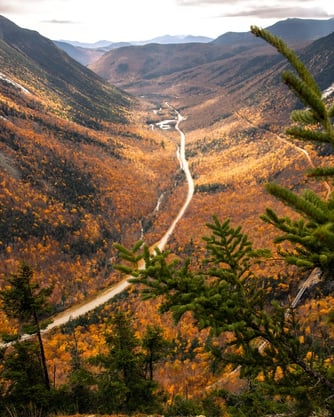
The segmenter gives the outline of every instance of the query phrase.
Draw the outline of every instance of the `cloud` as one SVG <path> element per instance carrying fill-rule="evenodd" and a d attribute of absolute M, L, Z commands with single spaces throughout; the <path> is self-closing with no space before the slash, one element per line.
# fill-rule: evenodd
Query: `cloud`
<path fill-rule="evenodd" d="M 36 8 L 42 4 L 46 4 L 51 3 L 53 2 L 49 0 L 31 0 L 27 1 L 19 0 L 10 0 L 10 2 L 7 0 L 0 0 L 0 14 L 11 13 L 21 14 L 25 14 L 27 12 L 35 10 Z M 64 2 L 67 0 L 57 0 L 60 2 Z"/>
<path fill-rule="evenodd" d="M 44 20 L 40 23 L 55 24 L 66 24 L 64 25 L 70 24 L 70 25 L 74 24 L 78 24 L 79 22 L 68 20 L 61 20 L 53 19 L 51 20 Z"/>
<path fill-rule="evenodd" d="M 244 7 L 248 4 L 258 4 L 259 9 L 266 8 L 270 8 L 270 3 L 276 3 L 274 2 L 267 1 L 266 4 L 263 4 L 259 7 L 258 3 L 253 0 L 176 0 L 176 4 L 183 6 L 196 6 L 217 5 L 236 6 L 240 6 Z M 279 2 L 279 4 L 286 4 L 286 6 L 291 6 L 291 2 L 296 6 L 299 4 L 304 6 L 306 2 L 314 3 L 314 0 L 293 0 L 295 1 L 288 0 L 284 0 Z"/>
<path fill-rule="evenodd" d="M 253 8 L 255 9 L 244 9 L 241 11 L 221 13 L 220 17 L 249 17 L 254 16 L 262 19 L 275 18 L 287 18 L 291 17 L 308 18 L 327 18 L 331 16 L 327 12 L 320 8 L 287 7 L 281 6 L 283 7 Z"/>
<path fill-rule="evenodd" d="M 6 13 L 15 12 L 16 8 L 16 6 L 12 4 L 5 4 L 5 3 L 1 1 L 0 4 L 0 14 Z"/>
<path fill-rule="evenodd" d="M 216 17 L 256 17 L 260 19 L 271 19 L 295 17 L 304 18 L 328 18 L 334 16 L 326 12 L 325 8 L 320 7 L 319 2 L 315 2 L 314 0 L 292 0 L 271 1 L 267 0 L 264 4 L 259 5 L 259 2 L 252 0 L 176 0 L 176 3 L 180 6 L 192 6 L 197 7 L 216 6 Z M 218 14 L 217 6 L 221 6 L 221 9 Z"/>
<path fill-rule="evenodd" d="M 176 0 L 176 4 L 180 5 L 181 6 L 197 6 L 212 5 L 216 4 L 220 5 L 222 4 L 226 4 L 230 5 L 231 4 L 231 0 Z"/>

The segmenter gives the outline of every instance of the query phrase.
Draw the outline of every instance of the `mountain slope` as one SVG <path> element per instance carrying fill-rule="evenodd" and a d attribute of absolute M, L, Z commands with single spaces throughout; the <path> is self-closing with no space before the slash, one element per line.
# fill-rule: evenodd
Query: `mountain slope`
<path fill-rule="evenodd" d="M 187 127 L 198 127 L 212 123 L 224 114 L 231 112 L 232 103 L 252 102 L 254 106 L 259 103 L 253 97 L 260 99 L 261 87 L 264 94 L 269 85 L 281 85 L 277 75 L 285 64 L 284 59 L 271 47 L 263 41 L 250 34 L 234 39 L 232 43 L 229 39 L 230 34 L 222 36 L 228 42 L 203 44 L 165 45 L 147 45 L 143 47 L 133 47 L 121 48 L 107 53 L 97 61 L 90 65 L 90 68 L 112 83 L 135 95 L 142 95 L 158 98 L 162 94 L 170 100 L 177 95 L 181 100 L 174 100 L 174 104 L 190 111 L 194 122 L 187 122 Z M 328 79 L 320 82 L 324 89 L 331 83 L 329 55 L 327 58 L 328 49 L 322 49 L 321 45 L 323 41 L 319 40 L 319 49 L 316 53 L 323 65 L 321 72 L 326 71 Z M 299 45 L 300 54 L 305 54 L 306 64 L 312 64 L 312 60 L 307 51 L 311 46 L 305 46 L 304 34 L 296 32 L 293 39 L 304 39 Z M 293 25 L 293 19 L 276 26 L 278 34 L 282 32 L 287 26 Z M 289 106 L 281 106 L 282 117 L 286 118 L 289 111 Z M 223 96 L 227 93 L 231 95 L 231 99 L 226 103 Z M 285 99 L 284 95 L 279 94 L 280 99 L 284 103 Z M 334 20 L 329 20 L 327 27 L 324 23 L 326 29 Z M 308 21 L 308 25 L 312 25 L 314 21 Z M 253 41 L 248 40 L 251 35 Z M 314 47 L 311 54 L 315 54 Z M 198 113 L 195 107 L 199 107 Z M 207 102 L 204 110 L 203 105 Z M 315 71 L 320 72 L 319 68 Z"/>
<path fill-rule="evenodd" d="M 302 54 L 302 59 L 307 62 L 312 72 L 314 73 L 319 85 L 323 90 L 327 88 L 333 83 L 334 65 L 334 50 L 333 46 L 334 42 L 334 33 L 331 34 L 314 42 L 307 48 L 306 47 Z"/>
<path fill-rule="evenodd" d="M 19 68 L 26 67 L 26 73 L 22 75 L 25 82 L 31 86 L 37 83 L 38 87 L 52 91 L 56 96 L 60 96 L 63 102 L 71 107 L 70 116 L 77 120 L 88 125 L 95 122 L 90 118 L 89 113 L 93 112 L 110 121 L 125 121 L 124 111 L 129 102 L 129 97 L 122 92 L 104 82 L 100 78 L 71 58 L 61 50 L 55 46 L 53 42 L 35 32 L 20 28 L 4 17 L 0 17 L 0 41 L 2 41 L 2 63 L 7 65 L 8 75 L 14 75 Z M 82 118 L 81 113 L 85 114 L 86 120 Z"/>
<path fill-rule="evenodd" d="M 326 20 L 312 19 L 305 19 L 289 18 L 289 19 L 275 23 L 275 24 L 267 28 L 270 32 L 277 36 L 281 38 L 288 43 L 293 42 L 297 42 L 314 41 L 318 39 L 326 36 L 334 32 L 334 18 Z"/>
<path fill-rule="evenodd" d="M 143 81 L 153 79 L 193 67 L 208 62 L 216 60 L 221 53 L 219 49 L 207 44 L 202 44 L 192 43 L 190 44 L 181 44 L 171 45 L 151 44 L 140 46 L 132 46 L 120 48 L 111 51 L 102 56 L 100 59 L 89 66 L 92 69 L 104 78 L 124 86 L 131 85 L 132 81 Z"/>
<path fill-rule="evenodd" d="M 40 281 L 54 285 L 53 302 L 55 309 L 63 308 L 106 286 L 116 278 L 109 260 L 113 252 L 113 242 L 139 239 L 142 220 L 151 217 L 160 194 L 171 187 L 175 177 L 177 165 L 174 156 L 174 145 L 157 132 L 151 132 L 137 123 L 141 109 L 132 97 L 104 81 L 98 76 L 69 57 L 49 40 L 32 31 L 22 29 L 6 19 L 0 18 L 0 184 L 0 288 L 4 275 L 15 270 L 19 261 L 24 260 L 34 266 Z"/>
<path fill-rule="evenodd" d="M 334 31 L 334 19 L 323 20 L 315 19 L 306 19 L 290 18 L 283 21 L 280 21 L 266 28 L 268 31 L 284 40 L 289 45 L 292 47 L 297 44 L 314 41 L 315 40 L 328 35 Z M 220 36 L 212 42 L 212 44 L 230 46 L 237 45 L 242 43 L 250 46 L 259 45 L 261 42 L 257 39 L 249 32 L 229 32 Z"/>
<path fill-rule="evenodd" d="M 75 46 L 69 43 L 60 41 L 53 41 L 57 46 L 64 51 L 71 57 L 83 65 L 86 65 L 94 61 L 103 55 L 105 51 L 98 49 L 92 49 Z"/>

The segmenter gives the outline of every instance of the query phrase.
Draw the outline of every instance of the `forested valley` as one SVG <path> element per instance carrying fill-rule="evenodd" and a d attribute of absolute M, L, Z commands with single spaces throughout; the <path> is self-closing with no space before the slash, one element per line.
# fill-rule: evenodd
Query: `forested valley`
<path fill-rule="evenodd" d="M 334 105 L 331 93 L 322 94 L 334 81 L 329 75 L 332 67 L 332 35 L 304 49 L 302 55 L 315 72 L 315 78 L 294 52 L 272 34 L 254 27 L 251 31 L 273 50 L 267 57 L 265 74 L 256 70 L 239 90 L 228 81 L 216 96 L 189 95 L 187 99 L 170 94 L 165 98 L 185 116 L 186 154 L 195 184 L 195 193 L 188 209 L 176 228 L 165 251 L 150 252 L 149 247 L 163 235 L 185 200 L 187 183 L 175 155 L 179 140 L 177 132 L 154 127 L 158 121 L 175 117 L 161 94 L 137 98 L 114 86 L 68 57 L 48 40 L 1 18 L 0 47 L 1 72 L 0 77 L 0 304 L 1 353 L 0 358 L 0 416 L 145 415 L 226 417 L 230 416 L 332 416 L 334 411 L 333 324 L 333 201 L 332 182 Z M 130 275 L 131 286 L 106 304 L 52 331 L 43 331 L 55 315 L 87 300 Z M 319 56 L 326 58 L 321 69 Z"/>

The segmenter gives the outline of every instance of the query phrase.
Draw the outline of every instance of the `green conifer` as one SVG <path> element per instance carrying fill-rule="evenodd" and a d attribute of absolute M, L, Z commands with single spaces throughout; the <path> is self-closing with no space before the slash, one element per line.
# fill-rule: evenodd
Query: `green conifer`
<path fill-rule="evenodd" d="M 284 233 L 275 240 L 277 244 L 286 241 L 292 243 L 291 250 L 280 250 L 280 254 L 285 258 L 288 263 L 311 270 L 317 267 L 321 268 L 325 278 L 331 279 L 334 263 L 334 196 L 332 192 L 327 199 L 320 198 L 314 191 L 305 190 L 301 196 L 284 187 L 271 183 L 266 186 L 268 192 L 297 212 L 301 217 L 296 220 L 286 217 L 280 217 L 271 209 L 267 209 L 265 214 L 261 216 L 264 221 L 273 225 Z M 283 80 L 291 90 L 305 106 L 305 109 L 292 111 L 291 118 L 294 124 L 286 130 L 287 134 L 294 138 L 321 144 L 326 143 L 334 144 L 334 132 L 332 120 L 334 113 L 333 105 L 326 103 L 318 86 L 312 75 L 294 52 L 290 50 L 282 40 L 263 29 L 252 25 L 251 32 L 257 36 L 262 38 L 276 48 L 290 63 L 294 71 L 283 71 L 282 76 Z M 309 170 L 308 175 L 322 179 L 334 175 L 334 167 L 322 167 Z"/>

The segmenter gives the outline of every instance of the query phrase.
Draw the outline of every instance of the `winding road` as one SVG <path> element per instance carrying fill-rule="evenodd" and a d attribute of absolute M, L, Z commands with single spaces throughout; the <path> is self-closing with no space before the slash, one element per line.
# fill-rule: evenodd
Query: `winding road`
<path fill-rule="evenodd" d="M 157 248 L 162 251 L 165 247 L 177 224 L 184 214 L 192 199 L 194 192 L 194 183 L 185 154 L 185 133 L 180 129 L 180 124 L 185 118 L 173 107 L 166 103 L 166 105 L 174 111 L 177 118 L 172 120 L 164 120 L 157 125 L 161 128 L 166 128 L 166 126 L 171 126 L 175 124 L 175 130 L 179 132 L 180 136 L 180 142 L 176 154 L 180 164 L 180 168 L 184 171 L 188 185 L 188 191 L 186 199 L 182 207 L 166 232 L 159 241 L 154 244 L 150 248 L 152 252 Z M 45 333 L 57 327 L 59 327 L 93 310 L 107 302 L 117 295 L 124 291 L 127 287 L 131 285 L 128 281 L 129 277 L 125 277 L 122 281 L 107 289 L 92 299 L 84 302 L 80 305 L 76 305 L 53 317 L 52 321 L 41 333 Z M 321 279 L 322 272 L 319 268 L 315 268 L 299 289 L 298 293 L 292 302 L 290 308 L 295 308 L 298 304 L 304 293 L 307 289 L 318 283 Z M 206 387 L 206 390 L 223 386 L 226 381 L 234 374 L 238 374 L 240 370 L 240 365 L 238 367 L 214 383 Z M 304 155 L 312 167 L 313 163 L 307 151 L 290 142 L 281 136 L 276 135 L 278 139 L 291 146 Z M 258 350 L 262 354 L 268 343 L 265 339 L 259 346 Z M 33 335 L 22 335 L 22 339 L 30 339 Z M 332 188 L 326 183 L 328 195 Z M 287 310 L 286 315 L 290 315 L 290 309 Z M 252 124 L 247 118 L 248 123 Z M 0 344 L 1 347 L 6 344 Z M 159 199 L 158 205 L 161 203 Z"/>
<path fill-rule="evenodd" d="M 185 155 L 185 136 L 184 132 L 180 129 L 179 124 L 185 119 L 179 112 L 174 109 L 177 115 L 177 122 L 174 128 L 180 133 L 180 146 L 178 147 L 177 156 L 179 160 L 181 169 L 185 172 L 188 185 L 188 190 L 187 197 L 184 204 L 179 211 L 178 214 L 165 234 L 152 248 L 158 248 L 162 251 L 173 232 L 177 223 L 183 216 L 192 198 L 194 191 L 194 184 Z"/>
<path fill-rule="evenodd" d="M 180 163 L 180 168 L 184 171 L 188 185 L 188 191 L 186 199 L 183 205 L 167 231 L 157 243 L 150 247 L 153 252 L 155 248 L 164 249 L 176 226 L 179 221 L 183 216 L 193 196 L 194 190 L 194 184 L 185 155 L 185 134 L 180 128 L 180 124 L 185 118 L 173 107 L 166 103 L 166 105 L 176 113 L 177 119 L 167 120 L 162 121 L 157 124 L 160 128 L 164 129 L 171 125 L 175 124 L 175 129 L 180 133 L 180 144 L 177 150 L 177 157 Z M 126 289 L 130 284 L 127 276 L 125 279 L 101 293 L 95 298 L 78 306 L 74 306 L 54 317 L 52 322 L 43 330 L 43 333 L 47 332 L 54 328 L 58 327 L 65 324 L 69 321 L 85 314 L 90 311 L 105 303 Z M 315 285 L 321 280 L 322 272 L 319 267 L 314 269 L 305 281 L 300 287 L 298 292 L 291 304 L 290 309 L 287 310 L 286 315 L 289 315 L 292 309 L 298 305 L 305 291 L 309 288 Z M 291 142 L 281 135 L 274 134 L 279 140 L 292 147 L 305 156 L 311 166 L 314 167 L 312 159 L 306 150 Z M 239 372 L 240 365 L 235 370 L 226 375 L 221 379 L 206 388 L 207 389 L 216 388 L 233 375 Z M 268 343 L 265 339 L 258 348 L 260 353 L 264 351 Z M 331 94 L 334 90 L 334 83 L 324 93 L 324 97 Z M 325 181 L 324 184 L 327 189 L 327 198 L 332 190 L 330 185 Z M 240 116 L 250 124 L 254 126 L 250 120 L 236 111 L 236 114 Z M 26 335 L 28 338 L 32 335 Z"/>
<path fill-rule="evenodd" d="M 160 240 L 151 247 L 152 251 L 157 248 L 162 251 L 165 247 L 175 228 L 180 219 L 182 218 L 191 200 L 194 192 L 194 183 L 188 165 L 185 154 L 185 134 L 180 128 L 180 123 L 185 119 L 177 110 L 166 103 L 175 113 L 177 118 L 172 120 L 167 120 L 159 123 L 162 125 L 171 124 L 175 124 L 175 129 L 180 133 L 180 144 L 177 150 L 177 157 L 180 163 L 180 167 L 184 171 L 188 185 L 188 191 L 186 199 L 183 205 L 167 231 Z M 52 321 L 43 331 L 43 333 L 50 331 L 50 330 L 65 324 L 69 321 L 77 318 L 91 311 L 105 303 L 126 289 L 130 284 L 127 277 L 125 279 L 102 292 L 95 298 L 80 305 L 74 306 L 55 316 Z"/>
<path fill-rule="evenodd" d="M 173 107 L 166 103 L 167 106 L 174 111 L 177 119 L 165 120 L 157 124 L 160 126 L 175 125 L 175 130 L 179 132 L 180 136 L 180 144 L 177 149 L 176 155 L 180 163 L 180 168 L 184 171 L 188 185 L 188 191 L 186 199 L 182 207 L 166 232 L 159 241 L 151 246 L 152 252 L 156 248 L 162 251 L 165 247 L 179 221 L 183 216 L 192 199 L 194 192 L 194 182 L 188 166 L 188 162 L 185 155 L 185 134 L 180 128 L 180 124 L 185 118 Z M 100 293 L 94 298 L 79 305 L 74 306 L 53 317 L 52 322 L 41 332 L 45 333 L 85 314 L 91 311 L 107 302 L 117 295 L 124 291 L 130 284 L 127 277 L 118 283 Z M 316 268 L 310 275 L 306 281 L 301 286 L 297 295 L 292 303 L 291 307 L 295 307 L 299 302 L 306 289 L 314 285 L 319 282 L 321 275 L 321 271 Z M 303 154 L 311 165 L 313 165 L 311 158 L 305 150 L 293 144 L 283 137 L 276 135 L 280 140 L 293 147 Z M 23 335 L 22 338 L 30 338 L 32 335 Z M 264 348 L 266 342 L 264 342 L 260 348 L 260 350 Z M 248 119 L 243 116 L 246 121 L 252 124 Z M 328 192 L 330 192 L 330 187 L 328 186 Z"/>

